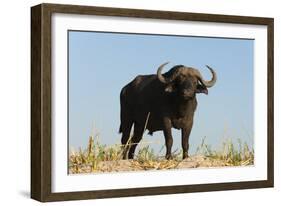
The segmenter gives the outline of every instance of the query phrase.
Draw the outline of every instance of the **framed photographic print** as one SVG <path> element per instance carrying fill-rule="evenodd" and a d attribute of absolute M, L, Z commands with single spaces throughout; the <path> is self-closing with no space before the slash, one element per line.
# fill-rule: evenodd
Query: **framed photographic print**
<path fill-rule="evenodd" d="M 68 200 L 180 193 L 273 187 L 274 178 L 273 157 L 274 152 L 273 129 L 273 18 L 267 18 L 175 12 L 51 4 L 41 4 L 31 8 L 31 166 L 31 197 L 42 202 Z"/>

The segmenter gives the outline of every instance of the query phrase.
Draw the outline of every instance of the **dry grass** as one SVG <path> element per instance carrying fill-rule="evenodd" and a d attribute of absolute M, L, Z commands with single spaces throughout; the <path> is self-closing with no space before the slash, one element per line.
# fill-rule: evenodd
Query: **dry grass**
<path fill-rule="evenodd" d="M 84 173 L 106 172 L 121 171 L 155 170 L 172 169 L 190 167 L 205 167 L 228 166 L 239 166 L 252 165 L 254 162 L 254 151 L 250 149 L 246 143 L 242 144 L 242 142 L 238 139 L 238 147 L 230 140 L 225 140 L 221 145 L 220 149 L 216 150 L 213 150 L 210 145 L 206 144 L 205 138 L 203 138 L 201 144 L 198 146 L 196 154 L 187 160 L 182 161 L 182 151 L 176 151 L 171 155 L 173 156 L 172 160 L 166 160 L 163 156 L 159 156 L 153 149 L 148 146 L 149 142 L 140 142 L 140 148 L 134 160 L 122 160 L 123 152 L 123 147 L 119 144 L 108 146 L 100 144 L 97 135 L 96 137 L 90 136 L 87 148 L 76 151 L 74 150 L 69 153 L 69 173 L 73 174 Z"/>
<path fill-rule="evenodd" d="M 121 145 L 113 145 L 109 147 L 104 146 L 106 145 L 101 145 L 98 140 L 99 139 L 92 136 L 89 137 L 88 147 L 84 150 L 83 151 L 80 147 L 78 151 L 71 151 L 69 157 L 69 167 L 70 173 L 83 173 L 86 168 L 88 171 L 90 166 L 90 172 L 95 172 L 99 170 L 99 166 L 100 162 L 105 161 L 115 161 L 120 160 L 122 156 L 122 152 Z"/>
<path fill-rule="evenodd" d="M 249 148 L 249 147 L 245 141 L 242 145 L 242 143 L 241 139 L 237 139 L 238 148 L 235 144 L 234 144 L 232 139 L 227 139 L 222 142 L 221 147 L 217 150 L 213 150 L 210 144 L 209 146 L 206 142 L 206 140 L 205 136 L 202 140 L 201 144 L 197 147 L 197 152 L 195 153 L 203 155 L 212 159 L 220 160 L 224 162 L 226 166 L 240 166 L 253 165 L 254 163 L 254 150 Z"/>

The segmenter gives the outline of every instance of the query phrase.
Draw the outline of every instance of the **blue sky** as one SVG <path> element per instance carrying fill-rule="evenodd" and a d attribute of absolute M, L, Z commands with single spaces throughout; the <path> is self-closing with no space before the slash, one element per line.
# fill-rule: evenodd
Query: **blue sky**
<path fill-rule="evenodd" d="M 209 95 L 201 94 L 197 95 L 198 104 L 193 127 L 190 137 L 190 152 L 193 153 L 201 142 L 202 138 L 206 137 L 207 142 L 215 147 L 225 138 L 239 139 L 253 145 L 253 54 L 254 40 L 174 36 L 91 32 L 69 31 L 69 143 L 71 148 L 86 147 L 89 135 L 99 133 L 100 142 L 104 144 L 111 144 L 120 143 L 121 136 L 118 132 L 120 121 L 120 104 L 119 95 L 122 87 L 139 74 L 155 74 L 159 65 L 165 62 L 170 62 L 164 70 L 168 71 L 174 65 L 181 64 L 198 68 L 206 80 L 211 78 L 210 71 L 205 67 L 206 63 L 216 70 L 218 77 L 216 85 L 209 89 Z M 164 138 L 162 132 L 156 132 L 152 137 L 145 133 L 144 137 L 147 141 L 152 142 L 151 147 L 158 151 L 164 144 Z M 173 130 L 174 143 L 172 149 L 181 148 L 180 130 Z"/>

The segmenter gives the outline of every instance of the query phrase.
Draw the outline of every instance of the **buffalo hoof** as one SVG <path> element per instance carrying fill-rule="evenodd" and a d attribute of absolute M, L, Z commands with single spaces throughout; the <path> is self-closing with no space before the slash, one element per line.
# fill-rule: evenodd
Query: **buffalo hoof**
<path fill-rule="evenodd" d="M 129 160 L 134 159 L 134 155 L 129 155 L 128 158 Z"/>
<path fill-rule="evenodd" d="M 126 152 L 123 152 L 122 157 L 123 161 L 124 160 L 128 159 L 128 156 Z"/>
<path fill-rule="evenodd" d="M 166 154 L 165 158 L 168 160 L 171 160 L 172 159 L 172 155 L 170 154 Z"/>
<path fill-rule="evenodd" d="M 129 160 L 134 159 L 134 156 L 129 156 L 125 155 L 127 156 L 123 156 L 123 160 Z"/>
<path fill-rule="evenodd" d="M 188 158 L 190 156 L 186 153 L 183 153 L 183 160 Z"/>

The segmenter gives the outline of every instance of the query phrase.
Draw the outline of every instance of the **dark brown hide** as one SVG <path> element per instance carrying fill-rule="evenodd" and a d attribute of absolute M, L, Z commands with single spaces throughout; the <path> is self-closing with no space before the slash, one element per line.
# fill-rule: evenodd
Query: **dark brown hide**
<path fill-rule="evenodd" d="M 147 129 L 151 135 L 156 131 L 163 131 L 165 139 L 166 149 L 166 157 L 167 159 L 171 158 L 171 150 L 173 142 L 171 128 L 181 129 L 182 133 L 182 140 L 183 158 L 188 158 L 189 136 L 192 128 L 194 113 L 197 106 L 196 93 L 203 93 L 208 94 L 208 89 L 206 88 L 214 85 L 216 81 L 216 73 L 208 66 L 213 76 L 210 81 L 205 81 L 198 70 L 193 68 L 180 65 L 175 66 L 162 75 L 161 71 L 167 63 L 165 63 L 158 68 L 157 75 L 140 75 L 138 76 L 121 90 L 120 98 L 121 108 L 121 123 L 119 131 L 122 135 L 121 143 L 124 145 L 124 154 L 123 158 L 127 158 L 127 152 L 128 154 L 128 158 L 133 158 L 136 147 L 142 137 L 144 130 Z M 130 132 L 133 125 L 134 125 L 134 134 L 130 139 Z M 147 121 L 147 126 L 145 127 L 146 119 Z"/>

